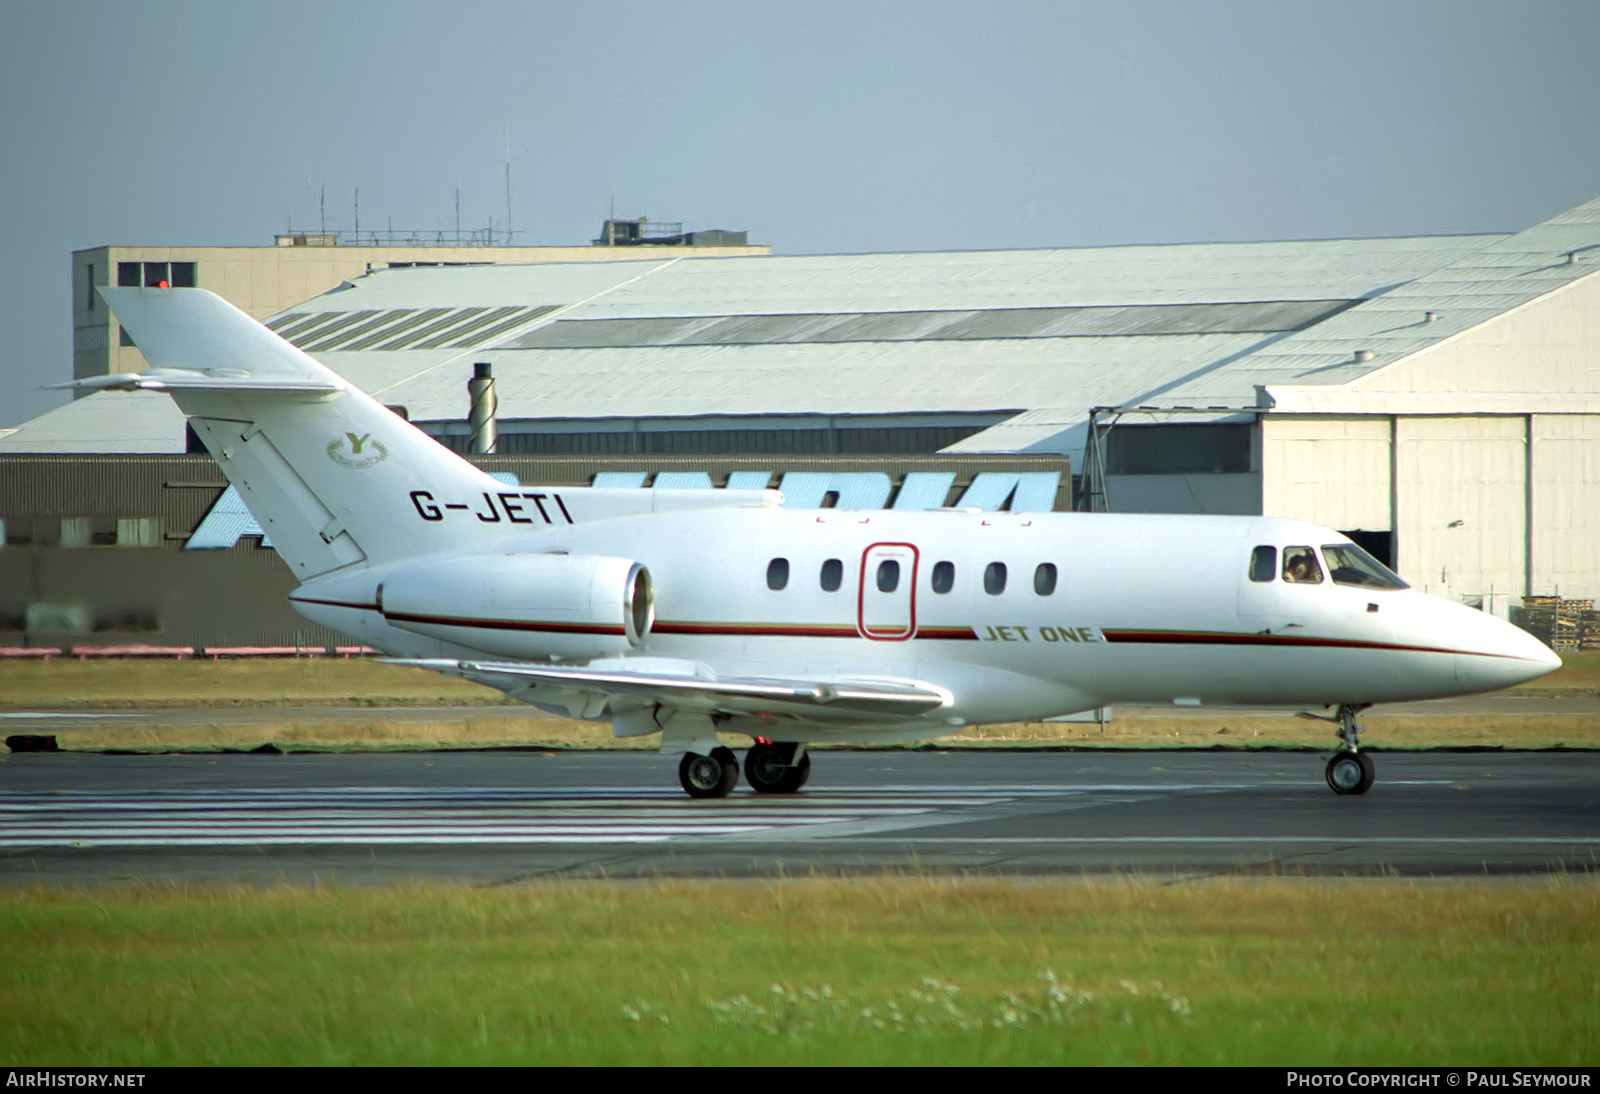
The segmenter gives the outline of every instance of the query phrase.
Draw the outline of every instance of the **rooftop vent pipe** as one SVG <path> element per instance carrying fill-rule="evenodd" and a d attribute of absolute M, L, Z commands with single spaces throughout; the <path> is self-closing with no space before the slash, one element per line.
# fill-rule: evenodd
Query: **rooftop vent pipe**
<path fill-rule="evenodd" d="M 1354 351 L 1354 362 L 1361 363 L 1369 362 L 1373 359 L 1374 353 L 1369 349 L 1358 349 Z"/>
<path fill-rule="evenodd" d="M 497 447 L 497 427 L 496 423 L 497 403 L 494 380 L 490 363 L 480 362 L 474 364 L 474 376 L 468 385 L 470 404 L 469 420 L 470 424 L 469 452 L 473 454 L 493 454 Z"/>

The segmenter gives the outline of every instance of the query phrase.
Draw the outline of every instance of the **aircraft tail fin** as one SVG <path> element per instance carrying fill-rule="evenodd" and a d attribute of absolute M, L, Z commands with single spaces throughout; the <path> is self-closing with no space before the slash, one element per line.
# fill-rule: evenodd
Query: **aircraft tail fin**
<path fill-rule="evenodd" d="M 163 390 L 171 394 L 286 562 L 301 580 L 362 561 L 379 562 L 451 544 L 436 507 L 417 503 L 417 493 L 487 503 L 498 522 L 506 507 L 492 508 L 494 493 L 504 487 L 221 298 L 203 289 L 108 288 L 99 290 L 153 368 L 149 372 L 98 377 L 81 387 Z"/>

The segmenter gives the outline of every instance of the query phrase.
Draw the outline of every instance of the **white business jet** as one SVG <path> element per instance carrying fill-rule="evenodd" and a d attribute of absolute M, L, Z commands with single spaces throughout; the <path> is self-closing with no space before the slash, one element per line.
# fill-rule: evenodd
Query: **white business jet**
<path fill-rule="evenodd" d="M 199 289 L 101 289 L 153 368 L 147 373 L 98 377 L 79 386 L 169 391 L 301 583 L 290 599 L 301 614 L 410 664 L 477 681 L 546 711 L 611 723 L 618 738 L 659 733 L 662 750 L 681 753 L 680 784 L 696 798 L 728 795 L 741 768 L 719 732 L 751 738 L 743 773 L 756 792 L 794 793 L 809 777 L 808 743 L 932 739 L 969 725 L 1043 719 L 1115 704 L 1324 708 L 1341 742 L 1325 771 L 1334 793 L 1363 794 L 1374 782 L 1374 764 L 1360 746 L 1358 713 L 1375 703 L 1491 691 L 1551 673 L 1561 661 L 1530 634 L 1480 611 L 1416 591 L 1341 534 L 1306 522 L 1271 518 L 1112 514 L 800 510 L 782 507 L 777 491 L 663 490 L 509 486 L 472 466 L 219 297 Z"/>

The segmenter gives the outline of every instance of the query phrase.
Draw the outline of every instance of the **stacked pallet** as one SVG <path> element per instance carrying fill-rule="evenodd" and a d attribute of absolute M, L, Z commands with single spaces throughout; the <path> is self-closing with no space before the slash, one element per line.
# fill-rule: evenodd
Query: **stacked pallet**
<path fill-rule="evenodd" d="M 1543 640 L 1555 650 L 1600 650 L 1600 612 L 1596 612 L 1594 599 L 1564 599 L 1553 596 L 1530 596 L 1524 598 L 1521 606 L 1511 608 L 1511 621 Z"/>

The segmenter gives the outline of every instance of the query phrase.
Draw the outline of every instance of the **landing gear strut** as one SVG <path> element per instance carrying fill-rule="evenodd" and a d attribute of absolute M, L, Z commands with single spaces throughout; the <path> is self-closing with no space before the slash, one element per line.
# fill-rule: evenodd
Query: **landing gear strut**
<path fill-rule="evenodd" d="M 793 793 L 803 787 L 809 779 L 810 765 L 809 753 L 802 751 L 803 746 L 792 742 L 772 744 L 757 742 L 747 752 L 744 767 L 745 776 L 752 789 L 761 793 Z"/>
<path fill-rule="evenodd" d="M 680 784 L 690 796 L 698 798 L 725 797 L 738 781 L 739 765 L 731 750 L 725 747 L 715 747 L 709 754 L 687 753 L 681 758 L 679 770 Z"/>
<path fill-rule="evenodd" d="M 1324 776 L 1330 788 L 1338 795 L 1363 795 L 1373 784 L 1375 777 L 1375 765 L 1369 754 L 1359 752 L 1359 724 L 1356 716 L 1365 707 L 1342 703 L 1338 709 L 1337 719 L 1327 719 L 1339 724 L 1338 735 L 1344 747 L 1328 761 Z"/>

